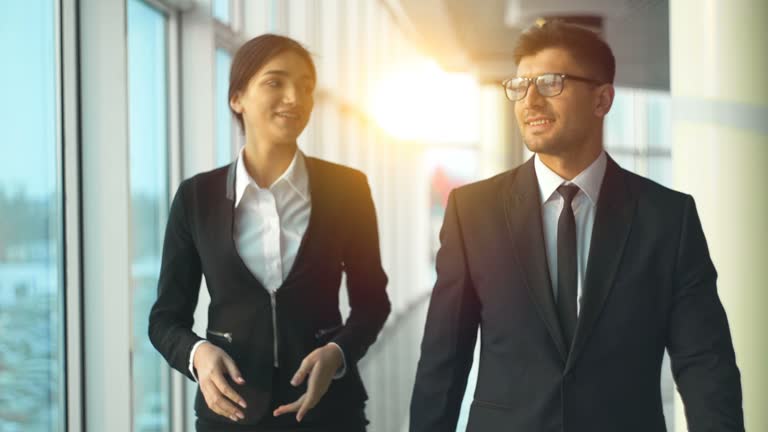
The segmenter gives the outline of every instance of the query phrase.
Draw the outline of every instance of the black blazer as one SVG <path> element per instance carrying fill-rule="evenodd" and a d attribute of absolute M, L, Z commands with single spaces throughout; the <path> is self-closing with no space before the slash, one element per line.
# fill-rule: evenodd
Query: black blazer
<path fill-rule="evenodd" d="M 665 430 L 660 391 L 660 370 L 665 347 L 669 351 L 674 376 L 685 405 L 690 431 L 743 431 L 741 387 L 726 316 L 717 295 L 716 276 L 692 197 L 665 188 L 623 169 L 609 158 L 597 208 L 584 286 L 583 301 L 571 350 L 567 351 L 559 325 L 548 270 L 543 239 L 538 185 L 532 158 L 514 170 L 453 191 L 448 202 L 437 260 L 438 278 L 432 294 L 412 400 L 410 425 L 412 432 L 442 432 L 455 430 L 478 331 L 481 327 L 480 361 L 477 384 L 468 422 L 467 431 L 596 432 L 652 432 Z"/>
<path fill-rule="evenodd" d="M 272 305 L 269 293 L 247 268 L 237 253 L 233 239 L 235 163 L 185 180 L 179 187 L 172 204 L 166 230 L 157 299 L 150 313 L 148 337 L 173 368 L 191 378 L 188 366 L 192 347 L 200 338 L 191 330 L 202 274 L 206 281 L 211 300 L 208 312 L 208 331 L 231 334 L 227 338 L 208 333 L 207 339 L 223 349 L 234 359 L 246 382 L 244 386 L 234 386 L 246 400 L 245 418 L 237 424 L 255 424 L 265 415 L 271 415 L 273 356 L 278 355 L 283 386 L 278 393 L 297 399 L 306 389 L 306 384 L 296 389 L 288 383 L 304 357 L 318 347 L 332 340 L 343 349 L 348 369 L 344 377 L 334 381 L 320 403 L 306 415 L 306 423 L 343 422 L 346 416 L 359 415 L 367 397 L 356 364 L 375 340 L 391 309 L 385 290 L 387 278 L 381 266 L 375 210 L 366 178 L 360 171 L 306 156 L 312 203 L 310 220 L 293 266 L 275 296 L 275 317 L 277 325 L 277 353 L 274 352 Z M 342 324 L 338 301 L 342 272 L 346 273 L 351 312 L 346 322 Z M 198 388 L 195 408 L 199 418 L 232 423 L 208 408 Z"/>

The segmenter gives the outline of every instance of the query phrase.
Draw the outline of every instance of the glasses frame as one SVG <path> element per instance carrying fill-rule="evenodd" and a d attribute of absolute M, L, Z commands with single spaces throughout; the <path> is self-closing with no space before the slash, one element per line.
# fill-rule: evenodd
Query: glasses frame
<path fill-rule="evenodd" d="M 595 85 L 603 85 L 607 83 L 584 77 L 561 73 L 551 73 L 544 73 L 531 78 L 521 77 L 515 77 L 509 78 L 501 82 L 505 95 L 509 100 L 514 102 L 522 100 L 527 96 L 528 90 L 532 83 L 536 85 L 537 91 L 542 97 L 554 97 L 561 94 L 565 86 L 565 80 L 569 79 L 583 82 Z M 551 75 L 558 76 L 562 79 L 563 85 L 558 93 L 550 95 L 546 95 L 542 94 L 539 88 L 538 83 L 540 78 Z M 506 86 L 515 79 L 522 79 L 526 84 L 525 91 L 519 99 L 513 99 L 510 95 L 510 89 Z"/>

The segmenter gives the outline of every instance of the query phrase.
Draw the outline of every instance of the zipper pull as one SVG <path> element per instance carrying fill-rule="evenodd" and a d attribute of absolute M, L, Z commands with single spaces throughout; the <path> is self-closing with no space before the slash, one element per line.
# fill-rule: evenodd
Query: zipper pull
<path fill-rule="evenodd" d="M 209 334 L 223 338 L 227 340 L 227 342 L 232 343 L 232 333 L 228 332 L 223 333 L 209 330 L 208 331 Z"/>

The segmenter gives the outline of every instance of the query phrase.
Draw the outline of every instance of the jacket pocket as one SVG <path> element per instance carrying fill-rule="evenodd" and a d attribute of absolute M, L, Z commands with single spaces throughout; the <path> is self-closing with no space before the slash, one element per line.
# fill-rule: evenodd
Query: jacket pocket
<path fill-rule="evenodd" d="M 195 412 L 199 418 L 218 423 L 246 425 L 257 425 L 269 413 L 271 398 L 270 392 L 254 386 L 247 382 L 244 386 L 233 381 L 230 377 L 225 375 L 226 382 L 242 397 L 247 401 L 247 409 L 238 408 L 246 415 L 244 419 L 236 422 L 224 416 L 218 414 L 208 407 L 199 385 L 197 389 L 194 406 Z"/>
<path fill-rule="evenodd" d="M 320 329 L 316 331 L 314 336 L 316 341 L 321 345 L 324 345 L 331 341 L 344 327 L 343 323 L 335 326 Z"/>
<path fill-rule="evenodd" d="M 507 405 L 501 404 L 494 402 L 476 399 L 474 399 L 472 405 L 476 405 L 476 406 L 495 409 L 502 410 L 510 410 L 513 408 Z"/>
<path fill-rule="evenodd" d="M 218 340 L 225 341 L 230 344 L 232 343 L 232 333 L 230 332 L 220 332 L 211 330 L 207 330 L 207 336 L 211 337 L 212 336 Z"/>
<path fill-rule="evenodd" d="M 248 368 L 246 352 L 243 348 L 243 341 L 234 339 L 234 335 L 232 332 L 212 330 L 206 330 L 206 340 L 221 349 L 232 358 L 238 368 L 247 380 L 250 374 Z"/>
<path fill-rule="evenodd" d="M 257 424 L 269 411 L 271 399 L 271 387 L 272 369 L 270 364 L 265 367 L 253 363 L 247 348 L 249 341 L 241 339 L 245 333 L 241 332 L 237 334 L 227 331 L 208 329 L 206 332 L 207 340 L 224 351 L 232 359 L 244 378 L 245 384 L 236 383 L 225 371 L 224 378 L 229 386 L 245 399 L 247 405 L 246 409 L 239 408 L 245 415 L 245 419 L 235 422 L 226 417 L 219 415 L 209 408 L 202 394 L 199 385 L 195 403 L 195 410 L 199 418 L 211 421 L 230 424 L 253 425 Z"/>

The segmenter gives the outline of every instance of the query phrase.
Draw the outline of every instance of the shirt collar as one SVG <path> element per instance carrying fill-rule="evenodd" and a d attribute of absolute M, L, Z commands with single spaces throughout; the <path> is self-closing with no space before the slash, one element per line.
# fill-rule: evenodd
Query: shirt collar
<path fill-rule="evenodd" d="M 598 157 L 592 164 L 570 181 L 565 180 L 549 168 L 541 161 L 538 154 L 535 155 L 534 166 L 539 185 L 540 197 L 542 205 L 548 201 L 556 191 L 559 186 L 564 183 L 577 185 L 593 204 L 597 204 L 603 179 L 606 171 L 607 163 L 607 158 L 606 154 L 603 150 Z"/>
<path fill-rule="evenodd" d="M 267 188 L 273 191 L 281 184 L 286 184 L 299 194 L 304 201 L 309 200 L 309 181 L 305 158 L 301 150 L 297 149 L 291 162 L 285 172 Z M 244 157 L 245 145 L 240 150 L 236 163 L 236 168 L 235 187 L 236 193 L 235 206 L 237 207 L 249 186 L 261 189 L 245 168 Z"/>

